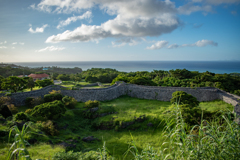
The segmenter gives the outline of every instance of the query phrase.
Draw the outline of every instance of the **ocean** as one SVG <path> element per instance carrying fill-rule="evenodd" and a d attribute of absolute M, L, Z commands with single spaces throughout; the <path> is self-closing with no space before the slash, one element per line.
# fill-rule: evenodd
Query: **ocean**
<path fill-rule="evenodd" d="M 93 68 L 112 68 L 117 70 L 120 71 L 128 72 L 143 71 L 164 70 L 168 71 L 172 69 L 184 69 L 184 68 L 190 71 L 197 71 L 201 72 L 210 71 L 210 72 L 222 74 L 227 73 L 240 73 L 240 61 L 75 61 L 69 62 L 70 61 L 66 62 L 12 62 L 13 64 L 35 68 L 36 67 L 45 67 L 56 66 L 64 68 L 72 68 L 77 67 L 81 68 L 85 70 Z"/>

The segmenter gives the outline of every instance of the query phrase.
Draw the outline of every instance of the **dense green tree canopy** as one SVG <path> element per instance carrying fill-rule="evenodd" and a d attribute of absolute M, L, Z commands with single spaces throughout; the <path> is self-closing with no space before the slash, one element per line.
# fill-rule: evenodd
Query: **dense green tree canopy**
<path fill-rule="evenodd" d="M 2 82 L 1 87 L 6 90 L 10 90 L 11 92 L 15 92 L 24 90 L 27 83 L 27 81 L 26 81 L 22 78 L 20 78 L 15 76 L 11 76 L 7 78 L 2 80 Z"/>
<path fill-rule="evenodd" d="M 197 97 L 194 97 L 190 94 L 185 93 L 187 92 L 181 91 L 177 91 L 173 93 L 172 96 L 171 103 L 176 103 L 180 105 L 189 105 L 191 107 L 196 107 L 198 106 L 200 102 L 195 98 Z"/>
<path fill-rule="evenodd" d="M 50 86 L 48 85 L 53 85 L 54 84 L 52 80 L 48 79 L 43 79 L 45 80 L 37 80 L 36 82 L 36 86 L 43 87 Z"/>

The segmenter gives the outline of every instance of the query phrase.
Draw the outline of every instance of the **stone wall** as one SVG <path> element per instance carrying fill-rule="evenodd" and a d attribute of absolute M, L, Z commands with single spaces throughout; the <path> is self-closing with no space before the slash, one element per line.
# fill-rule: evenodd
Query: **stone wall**
<path fill-rule="evenodd" d="M 16 106 L 20 106 L 25 104 L 25 99 L 28 97 L 42 97 L 46 94 L 53 90 L 61 90 L 62 95 L 67 95 L 73 97 L 78 101 L 85 102 L 89 100 L 95 100 L 102 101 L 111 100 L 117 98 L 122 95 L 128 95 L 132 97 L 140 98 L 145 99 L 154 99 L 164 101 L 169 101 L 172 97 L 172 93 L 176 91 L 184 91 L 194 96 L 200 101 L 210 101 L 220 99 L 228 103 L 233 105 L 235 107 L 234 111 L 240 116 L 240 108 L 239 104 L 240 100 L 240 97 L 212 87 L 191 88 L 175 87 L 167 87 L 145 86 L 137 85 L 133 84 L 129 84 L 122 82 L 117 82 L 116 84 L 107 88 L 91 89 L 67 90 L 64 87 L 55 85 L 48 86 L 44 88 L 34 91 L 19 93 L 14 93 L 11 95 L 12 103 L 16 105 Z M 0 94 L 0 96 L 4 96 L 4 94 Z"/>
<path fill-rule="evenodd" d="M 172 97 L 172 93 L 176 91 L 184 91 L 192 95 L 198 99 L 200 101 L 210 101 L 215 100 L 220 98 L 219 96 L 218 89 L 210 87 L 199 88 L 191 89 L 193 88 L 175 87 L 163 87 L 147 86 L 143 86 L 131 84 L 126 84 L 127 86 L 127 94 L 132 97 L 147 99 L 156 99 L 162 101 L 170 101 L 170 100 Z"/>

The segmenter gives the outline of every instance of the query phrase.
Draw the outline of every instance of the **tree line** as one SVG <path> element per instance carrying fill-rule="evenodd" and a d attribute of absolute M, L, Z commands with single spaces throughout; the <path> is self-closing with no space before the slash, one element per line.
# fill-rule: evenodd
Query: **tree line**
<path fill-rule="evenodd" d="M 43 69 L 44 67 L 31 68 L 27 67 L 19 66 L 11 64 L 0 64 L 0 75 L 6 78 L 10 76 L 28 75 L 32 73 L 36 74 L 40 74 L 45 73 L 49 75 L 54 78 L 55 76 L 55 78 L 60 74 L 74 74 L 81 73 L 82 71 L 82 69 L 77 67 L 73 68 L 61 68 L 56 66 L 46 67 L 49 69 L 45 71 Z"/>
<path fill-rule="evenodd" d="M 218 88 L 231 93 L 238 95 L 240 95 L 240 73 L 222 74 L 216 74 L 208 71 L 201 73 L 197 71 L 190 71 L 186 69 L 179 69 L 166 71 L 162 70 L 154 70 L 150 72 L 146 71 L 128 72 L 121 72 L 114 69 L 108 68 L 102 69 L 104 68 L 92 68 L 87 70 L 80 73 L 70 74 L 66 74 L 54 73 L 50 75 L 51 79 L 55 80 L 56 79 L 64 81 L 80 81 L 84 78 L 86 82 L 94 83 L 97 82 L 106 83 L 110 83 L 114 84 L 117 81 L 123 81 L 127 83 L 142 85 L 155 86 L 161 86 L 184 87 L 193 87 L 191 88 L 200 87 L 213 87 Z M 10 86 L 15 86 L 18 90 L 22 90 L 27 87 L 19 87 L 21 84 L 26 86 L 26 82 L 21 82 L 15 78 L 11 78 L 11 80 L 3 80 L 4 76 L 0 77 L 1 89 L 5 89 Z M 35 86 L 45 86 L 45 83 L 40 81 L 38 82 L 34 82 Z M 31 80 L 25 77 L 22 81 L 28 81 L 28 87 Z M 9 82 L 13 81 L 18 82 L 18 85 L 13 85 Z M 46 83 L 46 84 L 50 84 L 50 82 Z M 11 90 L 15 92 L 14 89 Z"/>

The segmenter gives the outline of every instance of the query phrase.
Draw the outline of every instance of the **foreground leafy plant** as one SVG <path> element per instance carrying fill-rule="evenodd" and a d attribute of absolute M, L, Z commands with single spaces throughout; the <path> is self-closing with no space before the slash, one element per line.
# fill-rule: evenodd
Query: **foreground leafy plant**
<path fill-rule="evenodd" d="M 134 159 L 240 159 L 240 128 L 238 124 L 231 120 L 231 116 L 223 115 L 224 123 L 220 126 L 218 121 L 209 122 L 202 119 L 200 125 L 194 125 L 190 131 L 186 130 L 187 126 L 182 117 L 180 108 L 176 105 L 174 113 L 176 118 L 169 119 L 165 127 L 162 137 L 164 139 L 160 149 L 157 150 L 152 147 L 148 147 L 143 149 L 141 153 L 137 150 L 137 147 L 133 144 L 128 150 L 126 154 L 131 153 L 134 155 Z"/>
<path fill-rule="evenodd" d="M 25 135 L 29 133 L 27 131 L 29 127 L 30 123 L 25 123 L 23 126 L 22 131 L 19 130 L 17 126 L 13 126 L 10 131 L 9 134 L 9 142 L 11 137 L 12 132 L 15 132 L 14 141 L 10 148 L 8 152 L 7 160 L 10 160 L 14 157 L 12 156 L 16 156 L 16 159 L 21 160 L 31 160 L 29 153 L 26 148 L 26 144 L 29 145 L 30 145 L 24 138 Z"/>

